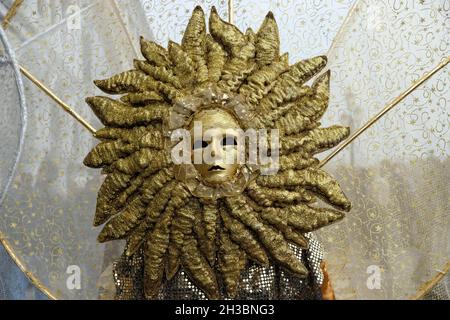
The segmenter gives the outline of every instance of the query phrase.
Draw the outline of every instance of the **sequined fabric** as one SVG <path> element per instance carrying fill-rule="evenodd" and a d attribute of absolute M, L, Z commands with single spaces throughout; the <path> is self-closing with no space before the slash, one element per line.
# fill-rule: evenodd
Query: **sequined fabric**
<path fill-rule="evenodd" d="M 323 280 L 323 276 L 320 264 L 323 258 L 323 248 L 312 233 L 304 235 L 309 239 L 309 249 L 302 250 L 295 246 L 291 245 L 298 259 L 307 266 L 309 273 L 308 278 L 302 279 L 281 269 L 273 264 L 268 267 L 262 267 L 252 263 L 243 271 L 240 285 L 236 299 L 247 300 L 254 300 L 261 299 L 266 300 L 303 299 L 308 300 L 321 299 L 320 287 Z M 143 255 L 142 250 L 129 258 L 124 255 L 114 264 L 113 273 L 116 290 L 116 300 L 144 299 L 143 286 Z M 194 285 L 183 271 L 179 271 L 174 278 L 163 285 L 158 296 L 162 300 L 205 300 L 206 298 L 203 292 Z"/>

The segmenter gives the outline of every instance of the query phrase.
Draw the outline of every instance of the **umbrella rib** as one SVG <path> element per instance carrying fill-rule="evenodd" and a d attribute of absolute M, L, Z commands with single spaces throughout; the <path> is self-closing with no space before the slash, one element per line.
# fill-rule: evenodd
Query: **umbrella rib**
<path fill-rule="evenodd" d="M 321 167 L 328 163 L 332 159 L 340 152 L 351 143 L 359 136 L 368 129 L 388 112 L 401 102 L 405 98 L 422 84 L 430 78 L 436 73 L 447 65 L 450 61 L 450 56 L 445 59 L 429 72 L 417 80 L 407 89 L 389 103 L 378 113 L 368 121 L 359 129 L 341 144 L 331 153 L 324 159 L 320 162 L 319 166 Z"/>
<path fill-rule="evenodd" d="M 228 0 L 228 22 L 231 24 L 233 24 L 234 16 L 233 0 Z"/>
<path fill-rule="evenodd" d="M 14 2 L 8 11 L 2 23 L 2 26 L 5 31 L 9 26 L 10 22 L 15 15 L 16 15 L 19 8 L 23 2 L 23 0 L 15 0 Z"/>
<path fill-rule="evenodd" d="M 405 91 L 394 99 L 388 104 L 377 114 L 341 144 L 336 149 L 320 162 L 320 167 L 325 165 L 346 147 L 350 144 L 358 137 L 398 104 L 424 82 L 430 78 L 437 72 L 446 66 L 450 61 L 450 57 L 447 57 L 446 59 L 429 72 L 415 82 Z M 91 125 L 68 105 L 58 97 L 40 81 L 24 68 L 20 65 L 20 71 L 39 88 L 43 91 L 68 113 L 93 134 L 96 132 L 95 128 Z M 16 0 L 13 4 L 6 16 L 2 24 L 6 30 L 10 21 L 17 11 L 18 7 L 22 4 L 23 0 Z M 233 21 L 233 0 L 228 0 L 228 19 L 231 24 Z M 348 17 L 354 10 L 354 6 L 349 12 Z M 349 19 L 345 19 L 344 24 Z"/>
<path fill-rule="evenodd" d="M 117 15 L 127 37 L 131 47 L 132 47 L 136 57 L 140 56 L 139 55 L 139 51 L 136 46 L 123 18 L 120 13 L 120 11 L 117 3 L 116 0 L 111 1 L 113 2 L 114 10 L 116 14 Z"/>

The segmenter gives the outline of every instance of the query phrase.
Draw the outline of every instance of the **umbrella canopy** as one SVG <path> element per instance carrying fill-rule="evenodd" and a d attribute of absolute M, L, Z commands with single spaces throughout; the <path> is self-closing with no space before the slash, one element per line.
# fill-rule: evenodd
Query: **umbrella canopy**
<path fill-rule="evenodd" d="M 450 211 L 448 178 L 450 128 L 448 109 L 449 98 L 448 67 L 436 74 L 421 86 L 329 163 L 325 167 L 336 176 L 353 202 L 353 210 L 342 223 L 319 232 L 328 251 L 330 270 L 341 298 L 408 298 L 414 296 L 425 282 L 433 278 L 445 269 L 450 257 Z M 448 17 L 443 1 L 405 3 L 399 6 L 386 2 L 358 1 L 328 55 L 332 72 L 331 102 L 323 123 L 346 123 L 354 132 L 368 121 L 385 105 L 438 64 L 448 58 L 450 53 Z M 373 275 L 379 276 L 380 282 L 372 283 Z"/>

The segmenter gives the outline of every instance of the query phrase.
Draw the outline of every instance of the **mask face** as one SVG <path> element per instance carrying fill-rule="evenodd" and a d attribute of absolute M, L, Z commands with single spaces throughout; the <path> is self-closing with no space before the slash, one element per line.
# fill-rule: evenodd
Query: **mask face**
<path fill-rule="evenodd" d="M 214 185 L 230 181 L 235 177 L 240 166 L 238 162 L 238 130 L 240 127 L 236 119 L 229 113 L 221 109 L 208 109 L 201 111 L 193 117 L 190 128 L 192 140 L 192 160 L 196 169 L 205 183 Z M 194 130 L 195 126 L 201 125 L 201 130 Z"/>

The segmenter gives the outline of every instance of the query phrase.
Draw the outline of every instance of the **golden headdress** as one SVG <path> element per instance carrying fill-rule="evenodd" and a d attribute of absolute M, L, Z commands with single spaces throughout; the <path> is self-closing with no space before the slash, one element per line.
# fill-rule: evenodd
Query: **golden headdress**
<path fill-rule="evenodd" d="M 84 162 L 88 167 L 101 168 L 107 176 L 99 190 L 94 225 L 105 224 L 99 236 L 100 242 L 127 238 L 127 254 L 132 255 L 138 248 L 143 247 L 145 264 L 144 287 L 146 298 L 155 298 L 166 278 L 171 279 L 181 267 L 195 284 L 210 298 L 233 297 L 237 290 L 241 273 L 249 259 L 263 266 L 273 262 L 300 276 L 306 276 L 307 270 L 290 249 L 289 242 L 306 249 L 308 243 L 303 234 L 327 225 L 342 218 L 351 205 L 335 180 L 319 168 L 315 154 L 335 146 L 349 135 L 349 128 L 338 126 L 321 128 L 319 121 L 328 106 L 330 71 L 316 77 L 311 86 L 305 85 L 309 80 L 318 75 L 328 62 L 324 55 L 289 65 L 287 53 L 280 56 L 278 27 L 272 13 L 268 14 L 256 35 L 250 28 L 244 35 L 237 27 L 222 20 L 213 7 L 209 21 L 209 34 L 206 27 L 204 13 L 200 7 L 196 7 L 189 22 L 181 44 L 170 42 L 166 49 L 151 41 L 141 40 L 141 51 L 146 60 L 135 60 L 134 69 L 94 83 L 105 93 L 122 95 L 119 101 L 102 95 L 85 99 L 105 126 L 94 134 L 101 141 L 86 157 Z M 211 197 L 199 197 L 179 176 L 178 169 L 171 159 L 167 133 L 176 128 L 172 116 L 181 104 L 195 114 L 204 104 L 211 103 L 241 107 L 240 124 L 243 128 L 268 129 L 279 129 L 280 141 L 279 172 L 274 175 L 258 175 L 256 170 L 246 177 L 244 187 L 234 194 Z M 318 198 L 337 209 L 313 205 Z"/>

